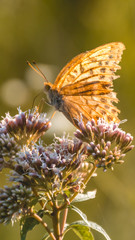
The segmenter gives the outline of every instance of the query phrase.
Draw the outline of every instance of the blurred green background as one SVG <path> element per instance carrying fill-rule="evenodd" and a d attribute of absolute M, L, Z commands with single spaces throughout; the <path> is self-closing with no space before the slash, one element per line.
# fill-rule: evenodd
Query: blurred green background
<path fill-rule="evenodd" d="M 120 100 L 118 106 L 121 110 L 120 119 L 128 119 L 128 121 L 122 125 L 123 129 L 135 135 L 135 51 L 135 0 L 39 0 L 0 0 L 0 113 L 2 117 L 8 110 L 12 115 L 16 114 L 18 105 L 24 110 L 31 108 L 34 97 L 43 89 L 43 79 L 27 66 L 26 61 L 36 61 L 41 69 L 49 80 L 53 81 L 62 67 L 73 57 L 82 52 L 113 41 L 120 41 L 124 43 L 126 47 L 121 64 L 122 70 L 118 73 L 122 76 L 114 83 L 116 91 Z M 98 170 L 98 176 L 89 183 L 88 190 L 97 189 L 97 195 L 96 199 L 78 205 L 88 216 L 89 220 L 96 222 L 102 226 L 113 240 L 121 240 L 134 239 L 135 233 L 135 171 L 134 150 L 126 156 L 125 163 L 121 166 L 115 166 L 114 172 L 108 171 L 104 174 L 102 170 Z M 59 112 L 53 120 L 53 125 L 46 136 L 45 141 L 51 141 L 54 132 L 58 135 L 62 135 L 63 131 L 69 132 L 72 136 L 74 128 Z M 19 225 L 15 224 L 14 228 L 11 225 L 5 226 L 0 225 L 0 239 L 11 240 L 15 240 L 19 239 Z M 36 227 L 34 231 L 29 233 L 27 239 L 32 240 L 37 240 L 42 238 L 45 230 L 41 227 Z M 7 183 L 3 173 L 0 176 L 0 187 Z M 44 105 L 44 111 L 48 111 L 49 117 L 54 109 Z M 68 220 L 69 222 L 78 218 L 76 214 L 70 214 Z M 96 240 L 103 240 L 102 236 L 94 232 Z M 43 95 L 43 94 L 35 100 L 38 105 Z M 71 232 L 66 239 L 71 238 Z M 72 239 L 77 239 L 75 235 Z"/>

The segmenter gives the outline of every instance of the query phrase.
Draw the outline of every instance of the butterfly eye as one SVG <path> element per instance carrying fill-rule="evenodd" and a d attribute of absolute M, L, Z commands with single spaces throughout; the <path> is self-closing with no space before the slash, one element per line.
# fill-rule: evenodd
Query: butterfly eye
<path fill-rule="evenodd" d="M 49 91 L 51 87 L 47 84 L 44 86 L 44 91 L 47 92 Z"/>

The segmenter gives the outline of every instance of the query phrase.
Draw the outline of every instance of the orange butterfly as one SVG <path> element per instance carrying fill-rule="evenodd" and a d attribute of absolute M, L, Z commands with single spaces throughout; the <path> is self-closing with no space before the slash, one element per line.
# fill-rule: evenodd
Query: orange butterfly
<path fill-rule="evenodd" d="M 44 88 L 46 94 L 48 98 L 49 104 L 54 106 L 58 110 L 62 112 L 68 119 L 70 121 L 76 126 L 81 113 L 84 122 L 86 123 L 88 120 L 102 118 L 108 122 L 112 121 L 116 122 L 120 121 L 117 116 L 120 111 L 111 103 L 114 102 L 118 102 L 115 91 L 113 93 L 113 80 L 119 77 L 115 75 L 116 70 L 120 69 L 119 63 L 121 59 L 121 56 L 125 47 L 123 43 L 119 42 L 114 42 L 98 47 L 93 50 L 82 53 L 71 60 L 61 71 L 55 80 L 54 84 L 46 82 L 44 82 L 45 87 Z"/>

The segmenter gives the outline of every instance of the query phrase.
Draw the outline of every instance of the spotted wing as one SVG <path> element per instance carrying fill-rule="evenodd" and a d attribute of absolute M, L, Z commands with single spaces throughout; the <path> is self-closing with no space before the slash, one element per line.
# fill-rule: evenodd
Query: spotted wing
<path fill-rule="evenodd" d="M 80 84 L 85 85 L 93 81 L 101 80 L 110 81 L 111 81 L 119 76 L 115 76 L 114 72 L 118 69 L 120 69 L 119 63 L 121 59 L 121 56 L 125 47 L 123 43 L 119 42 L 115 42 L 113 43 L 106 44 L 95 49 L 81 54 L 72 59 L 61 71 L 57 77 L 55 82 L 54 85 L 58 90 L 64 90 L 66 95 L 66 93 L 70 92 L 71 89 L 75 89 L 78 88 L 78 83 L 80 87 Z"/>
<path fill-rule="evenodd" d="M 74 119 L 77 119 L 81 112 L 83 119 L 88 121 L 92 118 L 96 119 L 102 117 L 108 121 L 119 121 L 117 116 L 119 111 L 115 106 L 113 106 L 112 102 L 119 102 L 112 88 L 113 84 L 112 80 L 113 80 L 119 77 L 115 75 L 116 70 L 120 69 L 119 62 L 120 62 L 122 53 L 125 48 L 123 44 L 119 42 L 116 42 L 104 45 L 93 50 L 79 55 L 69 62 L 63 69 L 58 76 L 55 82 L 54 86 L 60 93 L 63 97 L 64 104 L 64 108 L 63 112 L 70 121 L 74 123 Z"/>
<path fill-rule="evenodd" d="M 72 96 L 65 96 L 64 99 L 64 104 L 63 112 L 66 117 L 76 126 L 77 126 L 77 123 L 81 116 L 82 116 L 83 120 L 85 123 L 93 118 L 93 119 L 98 120 L 98 118 L 102 118 L 106 121 L 108 122 L 115 121 L 113 122 L 118 122 L 119 120 L 117 116 L 120 111 L 112 104 L 112 101 L 117 101 L 116 94 L 113 92 L 108 93 L 110 94 L 105 94 L 104 97 L 99 95 L 95 96 Z"/>

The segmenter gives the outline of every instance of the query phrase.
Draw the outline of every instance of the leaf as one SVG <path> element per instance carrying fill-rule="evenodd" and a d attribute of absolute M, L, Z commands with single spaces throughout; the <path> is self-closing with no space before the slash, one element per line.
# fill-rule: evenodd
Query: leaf
<path fill-rule="evenodd" d="M 27 218 L 24 219 L 26 220 L 22 220 L 21 223 L 21 229 L 20 233 L 21 237 L 21 240 L 25 240 L 26 238 L 27 232 L 31 230 L 35 227 L 35 225 L 39 224 L 39 222 L 35 219 L 31 217 L 27 217 Z"/>
<path fill-rule="evenodd" d="M 94 238 L 91 232 L 90 231 L 89 227 L 87 226 L 85 225 L 87 224 L 81 224 L 85 222 L 80 221 L 76 221 L 78 222 L 75 222 L 67 226 L 68 229 L 66 230 L 72 229 L 78 237 L 82 240 L 94 240 Z"/>
<path fill-rule="evenodd" d="M 76 207 L 72 205 L 70 205 L 70 207 L 68 208 L 70 208 L 79 214 L 85 223 L 86 225 L 87 226 L 101 233 L 107 240 L 112 240 L 110 238 L 104 229 L 99 225 L 94 222 L 89 221 L 87 220 L 87 216 L 79 209 Z"/>
<path fill-rule="evenodd" d="M 107 233 L 106 232 L 101 226 L 94 222 L 89 221 L 89 227 L 101 233 L 107 240 L 111 240 Z"/>
<path fill-rule="evenodd" d="M 74 225 L 72 229 L 73 229 L 73 230 L 76 234 L 81 240 L 94 240 L 93 236 L 88 227 L 79 225 L 77 226 L 78 225 Z"/>
<path fill-rule="evenodd" d="M 87 225 L 88 226 L 89 226 L 89 222 L 88 222 L 86 214 L 85 214 L 78 208 L 73 205 L 70 205 L 69 208 L 70 208 L 79 214 L 84 221 Z"/>
<path fill-rule="evenodd" d="M 22 218 L 20 224 L 20 230 L 21 240 L 25 240 L 26 238 L 27 232 L 31 230 L 37 225 L 40 223 L 35 219 L 32 217 L 24 217 L 26 218 Z M 41 209 L 37 214 L 41 217 L 43 216 L 43 212 Z"/>
<path fill-rule="evenodd" d="M 74 202 L 80 202 L 87 201 L 87 200 L 95 198 L 96 194 L 96 190 L 92 190 L 94 191 L 89 191 L 85 194 L 78 194 L 73 201 Z"/>
<path fill-rule="evenodd" d="M 49 233 L 46 233 L 42 239 L 42 240 L 46 240 L 50 237 Z"/>

